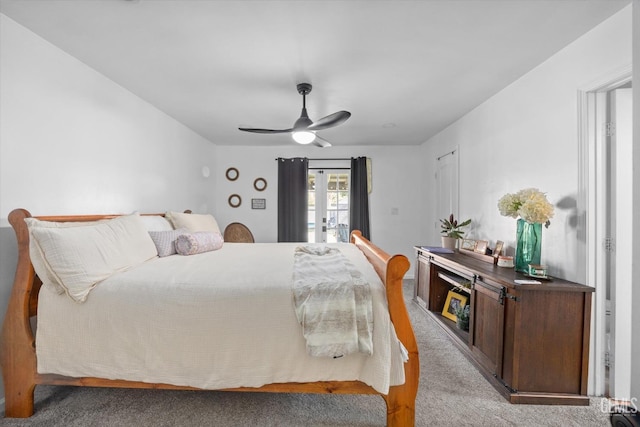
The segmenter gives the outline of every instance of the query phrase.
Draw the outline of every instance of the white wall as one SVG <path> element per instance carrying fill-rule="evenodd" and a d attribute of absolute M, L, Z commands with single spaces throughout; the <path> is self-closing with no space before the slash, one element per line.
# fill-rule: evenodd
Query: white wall
<path fill-rule="evenodd" d="M 472 218 L 473 224 L 469 234 L 470 238 L 504 241 L 512 252 L 515 245 L 516 220 L 499 215 L 497 203 L 501 196 L 529 187 L 536 187 L 546 193 L 551 203 L 556 205 L 555 214 L 548 229 L 543 228 L 542 251 L 542 262 L 549 266 L 550 275 L 578 281 L 584 281 L 584 262 L 577 257 L 579 245 L 584 245 L 584 230 L 577 227 L 578 215 L 585 214 L 572 207 L 564 208 L 557 206 L 575 206 L 578 189 L 578 173 L 577 90 L 602 75 L 631 64 L 631 10 L 627 7 L 540 65 L 423 144 L 422 155 L 426 166 L 423 181 L 431 183 L 422 192 L 423 208 L 426 219 L 425 224 L 433 224 L 435 214 L 428 202 L 435 197 L 434 179 L 428 171 L 435 167 L 435 158 L 458 146 L 460 170 L 460 218 Z M 433 229 L 424 228 L 425 240 L 434 240 Z"/>
<path fill-rule="evenodd" d="M 216 163 L 216 147 L 181 124 L 0 13 L 0 315 L 3 320 L 13 280 L 17 251 L 15 237 L 7 222 L 7 215 L 14 208 L 25 208 L 35 215 L 98 213 L 156 212 L 190 209 L 201 212 L 215 212 L 215 173 L 208 179 L 202 178 L 201 169 L 206 164 L 213 170 Z"/>
<path fill-rule="evenodd" d="M 413 262 L 415 254 L 411 246 L 422 243 L 417 228 L 422 218 L 419 211 L 421 186 L 419 178 L 421 171 L 420 148 L 415 146 L 389 146 L 333 147 L 322 149 L 312 146 L 299 146 L 291 141 L 290 145 L 275 147 L 250 147 L 218 146 L 216 171 L 217 219 L 222 228 L 231 222 L 242 222 L 250 228 L 257 242 L 277 242 L 277 163 L 275 159 L 279 157 L 342 158 L 365 156 L 372 159 L 373 183 L 370 197 L 371 233 L 372 241 L 392 254 L 398 253 L 406 255 Z M 266 210 L 251 210 L 251 198 L 266 198 Z M 223 175 L 228 167 L 236 167 L 240 173 L 237 181 L 228 181 Z M 242 197 L 242 206 L 232 209 L 227 202 L 228 196 L 235 193 Z M 259 177 L 266 178 L 268 185 L 266 191 L 258 192 L 253 187 L 253 181 Z M 398 215 L 391 215 L 391 208 L 398 208 Z M 406 277 L 414 277 L 411 268 Z"/>
<path fill-rule="evenodd" d="M 206 162 L 212 167 L 215 161 L 215 146 L 165 114 L 6 17 L 2 15 L 1 82 L 2 86 L 1 109 L 2 125 L 0 129 L 2 178 L 1 183 L 0 218 L 4 220 L 12 208 L 25 207 L 35 214 L 92 213 L 114 210 L 125 212 L 136 210 L 191 209 L 201 211 L 214 210 L 214 179 L 203 180 L 200 169 Z"/>
<path fill-rule="evenodd" d="M 460 217 L 471 217 L 475 223 L 470 236 L 490 240 L 504 240 L 512 253 L 515 243 L 516 220 L 500 216 L 496 205 L 501 196 L 528 187 L 536 187 L 547 193 L 549 199 L 557 208 L 549 229 L 543 229 L 542 262 L 549 265 L 550 275 L 584 283 L 586 275 L 585 260 L 579 257 L 584 254 L 586 230 L 582 229 L 584 211 L 578 211 L 576 203 L 579 189 L 578 102 L 578 91 L 591 83 L 618 70 L 628 68 L 632 61 L 632 42 L 631 7 L 624 9 L 571 44 L 425 143 L 422 148 L 425 164 L 435 165 L 435 157 L 458 146 L 460 163 Z M 639 373 L 636 365 L 632 374 L 632 388 L 638 397 Z M 423 201 L 431 200 L 435 193 L 434 185 L 429 185 L 423 193 Z M 433 222 L 435 213 L 426 204 L 422 207 L 427 217 Z M 639 331 L 638 314 L 630 328 Z M 428 239 L 434 233 L 427 228 L 423 230 Z M 634 91 L 638 93 L 638 80 L 634 79 Z M 636 108 L 635 119 L 636 132 L 638 125 L 638 113 Z M 425 182 L 433 183 L 433 179 L 425 175 Z M 637 356 L 640 344 L 635 342 L 635 352 Z M 636 149 L 635 164 L 639 164 Z M 634 8 L 638 9 L 638 2 L 634 1 Z M 635 199 L 636 213 L 639 202 Z M 637 238 L 637 226 L 634 232 Z"/>

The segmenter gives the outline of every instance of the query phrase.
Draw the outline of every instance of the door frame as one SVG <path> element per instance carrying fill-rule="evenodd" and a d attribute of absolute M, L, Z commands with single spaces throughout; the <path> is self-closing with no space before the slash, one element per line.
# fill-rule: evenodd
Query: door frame
<path fill-rule="evenodd" d="M 633 210 L 626 207 L 623 201 L 633 190 L 632 163 L 632 134 L 628 131 L 632 129 L 632 87 L 622 88 L 618 87 L 609 92 L 610 98 L 609 109 L 610 113 L 615 114 L 615 129 L 611 138 L 614 142 L 612 147 L 615 164 L 615 179 L 613 187 L 615 196 L 615 214 L 615 240 L 613 241 L 615 265 L 612 269 L 615 275 L 615 285 L 611 291 L 614 305 L 612 312 L 613 338 L 610 345 L 614 347 L 612 360 L 614 369 L 610 370 L 609 379 L 610 396 L 618 399 L 629 400 L 631 391 L 630 375 L 632 364 L 631 331 L 629 327 L 632 321 L 633 309 L 631 301 L 627 298 L 618 296 L 632 294 L 632 247 L 633 243 L 631 235 L 625 232 L 625 225 L 633 223 Z M 619 116 L 618 109 L 623 103 L 628 103 L 629 111 L 622 109 L 623 114 Z M 628 127 L 620 126 L 625 119 L 629 120 Z"/>
<path fill-rule="evenodd" d="M 577 259 L 584 260 L 585 269 L 578 272 L 579 280 L 595 288 L 594 298 L 591 315 L 593 327 L 590 332 L 588 395 L 604 396 L 606 388 L 605 362 L 606 342 L 606 277 L 604 252 L 600 250 L 603 240 L 606 236 L 606 210 L 603 198 L 606 193 L 604 178 L 607 172 L 603 130 L 600 125 L 602 118 L 606 116 L 606 101 L 607 92 L 630 81 L 632 77 L 632 68 L 630 64 L 608 73 L 578 89 L 578 187 L 577 202 L 578 212 L 586 213 L 579 220 L 579 229 L 583 230 L 583 241 L 577 245 Z"/>
<path fill-rule="evenodd" d="M 436 236 L 441 236 L 439 219 L 444 218 L 448 218 L 449 214 L 453 213 L 456 218 L 459 218 L 459 186 L 460 180 L 459 157 L 459 148 L 456 144 L 456 146 L 439 155 L 435 159 L 436 171 L 435 175 L 436 193 L 436 200 L 434 229 Z M 444 158 L 452 155 L 452 164 L 455 169 L 455 173 L 453 174 L 454 182 L 451 182 L 449 188 L 451 196 L 450 198 L 451 206 L 450 212 L 445 214 L 441 212 L 441 204 L 440 171 L 440 161 Z"/>

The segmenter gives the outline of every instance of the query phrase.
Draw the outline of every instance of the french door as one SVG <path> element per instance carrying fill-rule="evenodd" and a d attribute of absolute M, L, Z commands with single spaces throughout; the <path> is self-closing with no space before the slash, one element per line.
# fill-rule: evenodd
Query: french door
<path fill-rule="evenodd" d="M 349 210 L 350 202 L 349 198 L 350 170 L 313 169 L 308 171 L 308 241 L 318 243 L 349 242 Z"/>

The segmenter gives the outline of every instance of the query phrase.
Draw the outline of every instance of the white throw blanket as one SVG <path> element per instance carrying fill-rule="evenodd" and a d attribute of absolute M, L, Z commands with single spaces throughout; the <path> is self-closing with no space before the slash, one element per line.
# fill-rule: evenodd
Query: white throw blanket
<path fill-rule="evenodd" d="M 369 284 L 358 270 L 338 249 L 320 246 L 301 246 L 296 248 L 294 253 L 293 292 L 295 309 L 298 320 L 302 327 L 307 349 L 309 355 L 319 357 L 341 357 L 352 353 L 359 352 L 369 355 L 373 354 L 373 328 L 372 299 Z"/>

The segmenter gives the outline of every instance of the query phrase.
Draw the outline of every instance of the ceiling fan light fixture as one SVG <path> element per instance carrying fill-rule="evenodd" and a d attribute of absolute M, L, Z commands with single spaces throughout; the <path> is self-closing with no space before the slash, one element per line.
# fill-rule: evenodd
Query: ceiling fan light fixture
<path fill-rule="evenodd" d="M 292 137 L 294 141 L 300 144 L 306 145 L 311 143 L 315 140 L 316 136 L 314 132 L 308 131 L 295 131 L 292 133 Z"/>
<path fill-rule="evenodd" d="M 319 131 L 340 125 L 350 118 L 351 113 L 347 111 L 339 111 L 324 117 L 314 122 L 309 118 L 306 108 L 306 97 L 310 92 L 312 88 L 311 84 L 307 83 L 299 83 L 297 87 L 298 92 L 303 98 L 301 115 L 290 129 L 270 129 L 258 128 L 238 127 L 241 131 L 265 134 L 291 133 L 292 139 L 297 143 L 304 145 L 313 144 L 321 148 L 330 147 L 331 143 L 327 141 L 315 133 Z"/>

